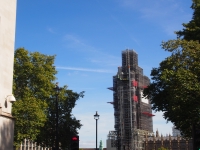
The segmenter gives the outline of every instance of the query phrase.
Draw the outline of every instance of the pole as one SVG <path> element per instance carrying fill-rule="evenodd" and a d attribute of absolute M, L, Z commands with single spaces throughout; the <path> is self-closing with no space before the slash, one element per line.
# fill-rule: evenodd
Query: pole
<path fill-rule="evenodd" d="M 97 150 L 97 118 L 96 120 L 96 150 Z"/>
<path fill-rule="evenodd" d="M 94 118 L 96 121 L 96 150 L 97 150 L 97 121 L 99 118 L 99 114 L 98 116 L 97 110 L 95 116 L 94 114 Z"/>
<path fill-rule="evenodd" d="M 56 139 L 55 143 L 56 145 L 55 146 L 56 150 L 59 150 L 59 146 L 58 137 L 58 93 L 56 96 Z"/>
<path fill-rule="evenodd" d="M 198 149 L 196 147 L 195 139 L 196 141 L 195 132 L 195 124 L 192 124 L 192 138 L 193 146 L 193 150 L 194 150 Z"/>
<path fill-rule="evenodd" d="M 58 124 L 59 117 L 58 110 L 58 99 L 59 91 L 63 88 L 59 88 L 58 83 L 59 82 L 57 82 L 54 89 L 56 92 L 56 107 L 55 105 L 56 109 L 56 121 L 55 125 L 56 123 L 55 130 L 55 148 L 54 146 L 55 150 L 59 150 L 59 139 Z"/>
<path fill-rule="evenodd" d="M 131 139 L 128 140 L 129 143 L 128 144 L 129 149 L 133 149 L 133 143 L 132 145 L 133 137 L 133 131 L 132 118 L 132 114 L 133 112 L 132 107 L 134 106 L 132 106 L 131 91 L 131 80 L 130 67 L 130 63 L 128 67 L 129 77 L 128 76 L 129 80 L 129 94 L 130 108 L 130 124 L 131 128 L 130 129 L 131 135 Z M 135 124 L 134 127 L 135 129 Z M 134 105 L 134 102 L 133 103 Z M 135 109 L 134 110 L 135 112 Z"/>

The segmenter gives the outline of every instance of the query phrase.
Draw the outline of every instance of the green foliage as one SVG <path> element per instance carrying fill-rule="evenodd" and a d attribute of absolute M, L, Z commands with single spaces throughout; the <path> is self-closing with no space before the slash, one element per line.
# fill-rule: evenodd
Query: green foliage
<path fill-rule="evenodd" d="M 192 129 L 193 125 L 200 126 L 200 101 L 199 103 L 200 95 L 200 42 L 200 0 L 193 0 L 192 9 L 194 9 L 193 17 L 191 21 L 187 24 L 183 24 L 184 28 L 182 31 L 177 32 L 178 38 L 175 40 L 171 40 L 162 43 L 162 48 L 171 53 L 171 55 L 161 62 L 159 68 L 153 68 L 151 72 L 152 80 L 153 81 L 144 92 L 144 96 L 147 96 L 150 100 L 152 105 L 152 109 L 156 111 L 164 111 L 164 117 L 167 121 L 171 121 L 182 133 L 186 137 L 192 137 Z"/>
<path fill-rule="evenodd" d="M 194 11 L 193 13 L 193 17 L 191 21 L 188 23 L 183 23 L 183 25 L 184 29 L 181 31 L 176 32 L 176 33 L 178 36 L 179 37 L 183 37 L 183 39 L 188 40 L 196 40 L 200 41 L 200 0 L 192 0 L 193 2 L 193 3 L 191 7 Z"/>
<path fill-rule="evenodd" d="M 17 100 L 13 106 L 12 114 L 16 118 L 15 129 L 15 136 L 14 134 L 15 141 L 15 145 L 18 145 L 25 138 L 35 140 L 40 131 L 40 129 L 44 124 L 47 119 L 45 109 L 46 111 L 47 105 L 46 100 L 51 96 L 53 85 L 52 81 L 56 79 L 55 77 L 56 71 L 53 65 L 55 56 L 48 56 L 41 54 L 37 52 L 31 53 L 23 48 L 20 48 L 15 51 L 14 58 L 14 69 L 13 88 L 13 92 Z"/>
<path fill-rule="evenodd" d="M 147 89 L 144 90 L 144 95 L 148 97 L 151 101 L 152 109 L 156 111 L 164 111 L 164 118 L 174 123 L 177 128 L 181 130 L 183 134 L 187 137 L 191 137 L 192 125 L 200 123 L 200 101 L 199 103 L 200 95 L 200 76 L 199 78 L 200 70 L 200 46 L 199 42 L 195 41 L 177 40 L 171 40 L 162 44 L 162 45 L 165 50 L 172 52 L 171 56 L 167 57 L 164 61 L 161 62 L 159 68 L 154 68 L 151 73 L 152 78 L 153 82 L 149 85 Z"/>
<path fill-rule="evenodd" d="M 43 127 L 46 120 L 46 114 L 45 116 L 43 109 L 40 107 L 45 105 L 46 104 L 41 101 L 36 100 L 34 97 L 27 97 L 26 100 L 17 100 L 14 105 L 13 108 L 13 114 L 16 119 L 15 128 L 15 143 L 16 145 L 20 143 L 24 138 L 35 140 L 40 131 L 40 128 L 42 125 Z"/>
<path fill-rule="evenodd" d="M 51 88 L 55 85 L 51 82 L 56 80 L 55 74 L 57 73 L 54 66 L 53 67 L 55 56 L 49 56 L 38 53 L 40 52 L 35 52 L 31 53 L 24 49 L 25 48 L 20 48 L 15 51 L 14 57 L 14 76 L 13 81 L 14 79 L 13 87 L 14 93 L 16 98 L 21 99 L 28 93 L 32 95 L 36 98 L 42 100 L 48 99 L 52 92 Z"/>
<path fill-rule="evenodd" d="M 66 87 L 65 85 L 59 93 L 57 98 L 58 100 L 58 116 L 59 114 L 58 124 L 59 128 L 58 129 L 58 133 L 59 137 L 58 137 L 60 145 L 61 146 L 63 150 L 69 148 L 71 136 L 74 135 L 78 134 L 77 129 L 80 129 L 81 125 L 80 120 L 76 120 L 76 118 L 71 114 L 72 110 L 75 106 L 75 102 L 80 98 L 84 96 L 84 92 L 78 93 L 72 91 L 67 89 L 67 85 Z M 56 119 L 55 115 L 56 109 L 56 93 L 54 93 L 50 99 L 48 101 L 47 117 L 47 121 L 41 131 L 42 131 L 37 140 L 40 144 L 45 145 L 51 147 L 53 147 L 54 144 L 56 124 Z"/>
<path fill-rule="evenodd" d="M 55 99 L 56 94 L 54 90 L 56 77 L 55 76 L 57 72 L 54 66 L 53 67 L 55 56 L 49 56 L 41 54 L 38 52 L 29 52 L 23 48 L 20 48 L 15 51 L 14 60 L 14 67 L 13 90 L 14 94 L 17 101 L 13 104 L 12 115 L 16 118 L 15 127 L 15 131 L 14 140 L 16 147 L 26 138 L 37 142 L 43 145 L 52 147 L 55 142 L 55 121 L 56 115 Z M 59 142 L 64 150 L 68 146 L 71 134 L 78 134 L 77 129 L 80 129 L 81 125 L 79 120 L 78 120 L 71 114 L 72 110 L 75 106 L 76 101 L 83 96 L 83 92 L 79 93 L 74 92 L 68 89 L 65 85 L 58 96 L 59 100 L 58 102 L 59 122 L 59 133 L 62 138 L 59 138 Z"/>
<path fill-rule="evenodd" d="M 169 150 L 167 148 L 161 147 L 159 148 L 157 149 L 159 150 Z"/>

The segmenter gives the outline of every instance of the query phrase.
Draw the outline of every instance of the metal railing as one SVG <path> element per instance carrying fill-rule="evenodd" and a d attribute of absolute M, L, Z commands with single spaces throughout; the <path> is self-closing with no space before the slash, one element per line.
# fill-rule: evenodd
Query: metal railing
<path fill-rule="evenodd" d="M 19 150 L 52 150 L 52 148 L 44 147 L 41 146 L 37 144 L 37 143 L 27 139 L 23 139 L 25 140 L 23 141 L 18 149 Z"/>

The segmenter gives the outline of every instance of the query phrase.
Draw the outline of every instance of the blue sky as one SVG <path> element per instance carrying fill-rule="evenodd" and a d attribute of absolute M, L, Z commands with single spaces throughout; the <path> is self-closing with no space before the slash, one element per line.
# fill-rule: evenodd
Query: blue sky
<path fill-rule="evenodd" d="M 160 62 L 170 54 L 164 51 L 160 46 L 161 42 L 176 38 L 174 31 L 182 30 L 182 23 L 186 23 L 191 20 L 192 14 L 191 6 L 192 0 L 98 0 L 18 0 L 17 5 L 16 31 L 15 48 L 23 47 L 33 52 L 36 51 L 48 55 L 56 55 L 55 65 L 58 71 L 57 77 L 60 85 L 68 85 L 68 88 L 76 92 L 85 91 L 85 97 L 77 101 L 77 104 L 73 111 L 74 116 L 82 122 L 83 126 L 79 132 L 80 140 L 80 147 L 84 148 L 95 147 L 95 122 L 93 116 L 97 110 L 101 118 L 98 121 L 98 142 L 102 139 L 105 148 L 107 135 L 109 131 L 114 129 L 114 113 L 113 106 L 107 102 L 113 101 L 112 92 L 106 88 L 112 86 L 112 76 L 116 74 L 118 66 L 121 66 L 121 51 L 127 49 L 134 49 L 138 54 L 139 66 L 142 67 L 146 76 L 150 77 L 150 72 L 153 67 L 158 67 Z M 165 121 L 162 117 L 162 113 L 156 113 L 154 119 L 154 131 L 157 129 L 164 135 L 171 133 L 172 124 Z"/>

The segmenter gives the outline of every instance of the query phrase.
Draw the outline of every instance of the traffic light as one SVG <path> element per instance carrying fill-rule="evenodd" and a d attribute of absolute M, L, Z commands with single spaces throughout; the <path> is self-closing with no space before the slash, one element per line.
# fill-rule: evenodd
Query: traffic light
<path fill-rule="evenodd" d="M 79 136 L 72 136 L 71 139 L 71 150 L 79 150 Z"/>

